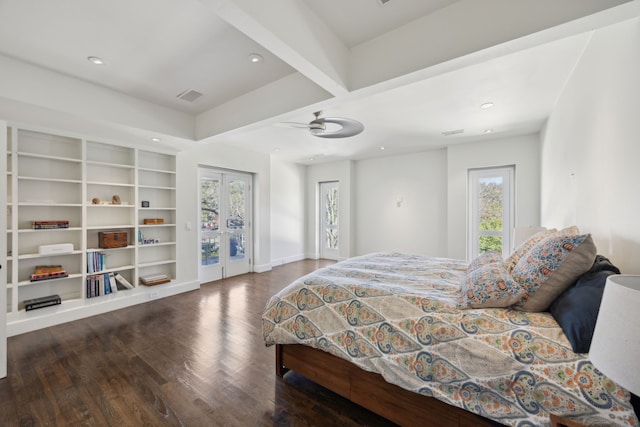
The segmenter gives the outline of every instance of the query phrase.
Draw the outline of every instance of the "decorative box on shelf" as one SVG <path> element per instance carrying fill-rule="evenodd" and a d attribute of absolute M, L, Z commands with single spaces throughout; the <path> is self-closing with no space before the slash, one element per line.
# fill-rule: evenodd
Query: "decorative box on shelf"
<path fill-rule="evenodd" d="M 73 243 L 57 243 L 59 244 L 39 245 L 38 250 L 39 255 L 49 255 L 66 254 L 73 253 L 74 249 Z"/>
<path fill-rule="evenodd" d="M 98 232 L 99 242 L 99 247 L 105 249 L 125 247 L 128 245 L 128 233 L 125 231 L 113 231 L 109 232 Z"/>
<path fill-rule="evenodd" d="M 145 225 L 154 224 L 164 224 L 164 219 L 162 218 L 146 218 L 142 221 Z"/>

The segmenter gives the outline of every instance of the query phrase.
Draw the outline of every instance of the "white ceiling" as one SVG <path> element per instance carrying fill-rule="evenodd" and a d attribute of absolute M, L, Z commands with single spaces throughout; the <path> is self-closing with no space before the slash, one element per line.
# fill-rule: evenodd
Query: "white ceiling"
<path fill-rule="evenodd" d="M 344 159 L 356 159 L 436 148 L 451 144 L 539 131 L 595 28 L 639 16 L 639 0 L 521 0 L 517 5 L 507 0 L 392 0 L 382 6 L 378 0 L 135 0 L 56 0 L 0 0 L 0 58 L 24 64 L 20 77 L 0 68 L 0 97 L 51 109 L 50 93 L 26 93 L 32 65 L 49 71 L 41 76 L 65 75 L 116 94 L 124 105 L 131 104 L 123 94 L 163 108 L 139 112 L 138 123 L 132 124 L 117 101 L 106 111 L 95 106 L 99 101 L 86 93 L 83 106 L 55 102 L 56 108 L 83 119 L 100 121 L 145 137 L 159 136 L 165 143 L 230 144 L 302 163 Z M 326 116 L 354 117 L 365 125 L 365 132 L 352 138 L 332 140 L 313 137 L 304 130 L 273 126 L 282 121 L 309 122 L 318 109 Z M 176 97 L 189 88 L 205 94 L 193 103 Z M 247 57 L 254 52 L 264 56 L 264 62 L 252 65 Z M 107 64 L 95 67 L 86 57 L 99 55 Z M 154 123 L 188 123 L 180 129 Z M 464 129 L 463 133 L 445 137 L 442 132 Z M 496 106 L 482 111 L 480 104 L 490 101 Z M 156 121 L 145 119 L 161 112 Z"/>

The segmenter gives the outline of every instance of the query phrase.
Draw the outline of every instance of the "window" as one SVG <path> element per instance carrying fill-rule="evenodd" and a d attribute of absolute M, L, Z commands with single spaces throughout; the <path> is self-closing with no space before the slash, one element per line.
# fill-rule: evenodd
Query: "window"
<path fill-rule="evenodd" d="M 469 211 L 470 215 L 469 226 L 469 259 L 473 259 L 481 253 L 492 251 L 502 252 L 503 257 L 507 257 L 512 252 L 512 234 L 514 219 L 514 166 L 505 167 L 469 170 Z"/>
<path fill-rule="evenodd" d="M 320 185 L 320 237 L 321 241 L 320 248 L 320 258 L 337 260 L 339 256 L 339 250 L 338 195 L 338 182 L 322 182 Z"/>

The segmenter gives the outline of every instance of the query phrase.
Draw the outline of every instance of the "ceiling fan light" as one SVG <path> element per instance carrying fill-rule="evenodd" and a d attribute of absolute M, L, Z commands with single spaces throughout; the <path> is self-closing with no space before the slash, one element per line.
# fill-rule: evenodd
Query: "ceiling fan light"
<path fill-rule="evenodd" d="M 315 120 L 311 122 L 310 121 L 308 129 L 310 133 L 315 136 L 318 136 L 324 132 L 326 128 L 323 122 L 319 120 Z"/>

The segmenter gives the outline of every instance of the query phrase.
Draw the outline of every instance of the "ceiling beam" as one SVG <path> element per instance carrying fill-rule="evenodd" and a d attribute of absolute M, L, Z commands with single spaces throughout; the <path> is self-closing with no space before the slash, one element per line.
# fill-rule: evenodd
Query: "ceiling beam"
<path fill-rule="evenodd" d="M 347 85 L 349 50 L 317 16 L 302 2 L 294 0 L 201 0 L 208 3 L 222 19 L 270 51 L 320 87 L 334 96 L 346 95 L 349 91 Z"/>
<path fill-rule="evenodd" d="M 414 73 L 512 41 L 536 34 L 553 34 L 545 31 L 556 27 L 571 28 L 561 36 L 567 36 L 592 29 L 590 20 L 595 13 L 599 20 L 609 20 L 613 23 L 629 14 L 629 10 L 637 9 L 639 1 L 619 0 L 520 0 L 516 2 L 509 0 L 460 0 L 447 7 L 413 21 L 393 31 L 352 48 L 350 60 L 350 82 L 352 92 L 361 89 Z M 552 40 L 539 38 L 537 43 L 545 43 Z M 580 25 L 566 26 L 575 21 L 584 23 Z"/>

